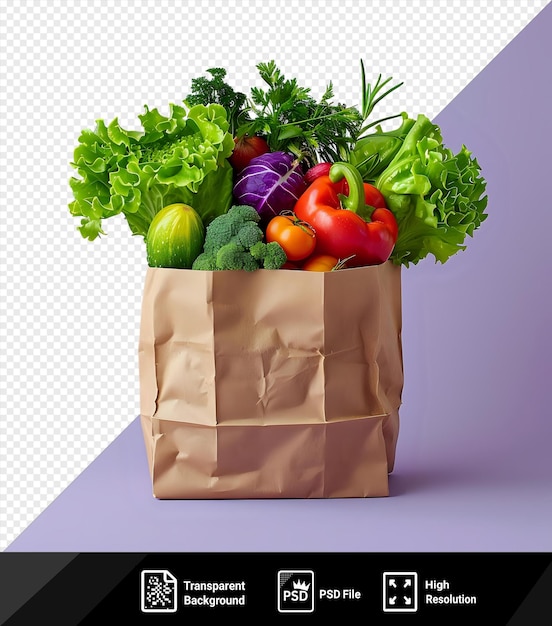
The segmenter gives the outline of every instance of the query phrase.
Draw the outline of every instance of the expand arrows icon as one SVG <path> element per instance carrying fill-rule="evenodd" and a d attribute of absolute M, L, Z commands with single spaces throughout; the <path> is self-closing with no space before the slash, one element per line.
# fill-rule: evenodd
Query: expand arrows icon
<path fill-rule="evenodd" d="M 417 611 L 417 592 L 418 587 L 417 580 L 418 576 L 417 572 L 409 571 L 396 571 L 392 572 L 383 572 L 383 610 L 393 612 L 413 612 Z"/>

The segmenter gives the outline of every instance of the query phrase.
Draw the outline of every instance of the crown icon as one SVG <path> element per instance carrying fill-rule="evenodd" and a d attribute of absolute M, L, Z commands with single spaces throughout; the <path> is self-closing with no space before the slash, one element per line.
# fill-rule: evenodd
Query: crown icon
<path fill-rule="evenodd" d="M 293 581 L 293 588 L 297 590 L 301 590 L 308 591 L 310 587 L 310 583 L 305 582 L 298 580 L 297 581 Z"/>

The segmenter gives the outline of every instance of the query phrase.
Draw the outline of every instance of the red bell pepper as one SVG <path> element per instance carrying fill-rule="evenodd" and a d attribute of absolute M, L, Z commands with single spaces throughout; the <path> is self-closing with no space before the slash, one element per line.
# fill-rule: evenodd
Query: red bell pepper
<path fill-rule="evenodd" d="M 393 213 L 385 207 L 383 196 L 377 202 L 382 206 L 374 207 L 369 201 L 375 202 L 379 197 L 373 186 L 363 182 L 360 173 L 352 164 L 344 162 L 333 163 L 328 175 L 316 178 L 298 200 L 294 208 L 294 212 L 297 218 L 311 225 L 316 235 L 316 254 L 328 254 L 342 260 L 346 259 L 349 267 L 380 264 L 388 260 L 397 239 L 398 225 Z"/>

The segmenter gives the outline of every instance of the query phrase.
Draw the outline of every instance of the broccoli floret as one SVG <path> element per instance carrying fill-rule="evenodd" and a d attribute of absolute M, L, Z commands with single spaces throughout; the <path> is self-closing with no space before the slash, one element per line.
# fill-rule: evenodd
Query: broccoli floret
<path fill-rule="evenodd" d="M 248 205 L 235 205 L 225 214 L 227 215 L 231 213 L 233 217 L 232 218 L 233 220 L 237 220 L 241 218 L 242 222 L 247 222 L 251 221 L 256 223 L 260 223 L 260 216 L 258 212 L 252 207 Z"/>
<path fill-rule="evenodd" d="M 217 252 L 219 248 L 233 240 L 239 233 L 243 226 L 251 224 L 255 225 L 260 221 L 260 216 L 254 208 L 246 205 L 237 205 L 230 208 L 228 212 L 217 217 L 207 226 L 204 247 L 204 251 L 209 253 Z"/>
<path fill-rule="evenodd" d="M 251 247 L 249 252 L 254 258 L 262 264 L 266 255 L 266 243 L 262 242 L 258 242 Z"/>
<path fill-rule="evenodd" d="M 247 249 L 249 249 L 258 242 L 262 241 L 263 237 L 263 233 L 256 223 L 249 221 L 243 225 L 233 239 L 237 244 L 242 246 Z"/>
<path fill-rule="evenodd" d="M 252 246 L 249 252 L 259 263 L 264 269 L 279 269 L 287 262 L 287 257 L 282 247 L 276 242 L 271 242 L 267 243 L 259 242 Z"/>
<path fill-rule="evenodd" d="M 233 242 L 231 242 L 221 247 L 216 256 L 216 268 L 219 270 L 241 270 L 252 271 L 260 268 L 258 263 L 245 248 Z"/>
<path fill-rule="evenodd" d="M 263 265 L 265 269 L 279 269 L 287 262 L 287 258 L 286 254 L 284 250 L 279 243 L 275 242 L 270 242 L 266 244 L 266 251 L 264 260 Z"/>
<path fill-rule="evenodd" d="M 286 256 L 282 248 L 275 242 L 268 244 L 263 242 L 264 234 L 259 225 L 260 217 L 257 211 L 252 207 L 245 205 L 235 205 L 230 208 L 228 212 L 215 218 L 207 227 L 203 251 L 194 262 L 192 269 L 219 270 L 242 270 L 251 271 L 261 268 L 270 269 L 278 269 L 287 261 Z"/>
<path fill-rule="evenodd" d="M 243 226 L 250 223 L 256 225 L 261 218 L 254 208 L 246 205 L 237 205 L 230 208 L 228 212 L 215 218 L 207 227 L 204 247 L 204 251 L 208 253 L 216 252 L 219 248 L 232 240 L 240 231 Z"/>
<path fill-rule="evenodd" d="M 217 250 L 230 241 L 236 234 L 241 226 L 241 224 L 228 219 L 220 219 L 225 217 L 229 214 L 224 214 L 216 218 L 207 226 L 204 247 L 204 253 L 216 255 Z"/>
<path fill-rule="evenodd" d="M 213 271 L 217 269 L 216 266 L 216 258 L 215 254 L 203 252 L 196 258 L 192 265 L 192 269 L 197 270 Z"/>

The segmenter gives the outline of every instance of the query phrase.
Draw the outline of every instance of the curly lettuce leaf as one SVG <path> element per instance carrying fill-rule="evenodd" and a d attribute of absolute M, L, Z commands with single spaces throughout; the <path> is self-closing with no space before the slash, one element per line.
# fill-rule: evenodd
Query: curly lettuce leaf
<path fill-rule="evenodd" d="M 431 253 L 437 262 L 445 263 L 452 255 L 466 248 L 465 242 L 466 236 L 471 236 L 486 218 L 487 196 L 483 195 L 487 184 L 480 173 L 480 165 L 464 145 L 456 155 L 443 145 L 440 129 L 425 116 L 419 115 L 405 138 L 401 147 L 389 165 L 378 177 L 375 184 L 385 197 L 388 206 L 394 213 L 399 225 L 399 236 L 390 259 L 397 264 L 416 264 Z"/>
<path fill-rule="evenodd" d="M 143 131 L 131 131 L 123 129 L 116 118 L 107 126 L 103 120 L 97 120 L 95 131 L 85 130 L 81 133 L 72 164 L 80 176 L 69 179 L 74 199 L 69 205 L 70 214 L 82 217 L 79 229 L 83 237 L 92 240 L 103 233 L 102 220 L 123 213 L 133 234 L 145 237 L 152 219 L 159 210 L 172 203 L 183 202 L 192 206 L 207 224 L 216 216 L 227 211 L 231 203 L 232 171 L 227 159 L 231 154 L 234 146 L 224 108 L 220 104 L 196 105 L 188 109 L 171 103 L 169 116 L 164 116 L 156 109 L 145 108 L 145 113 L 139 116 Z"/>

